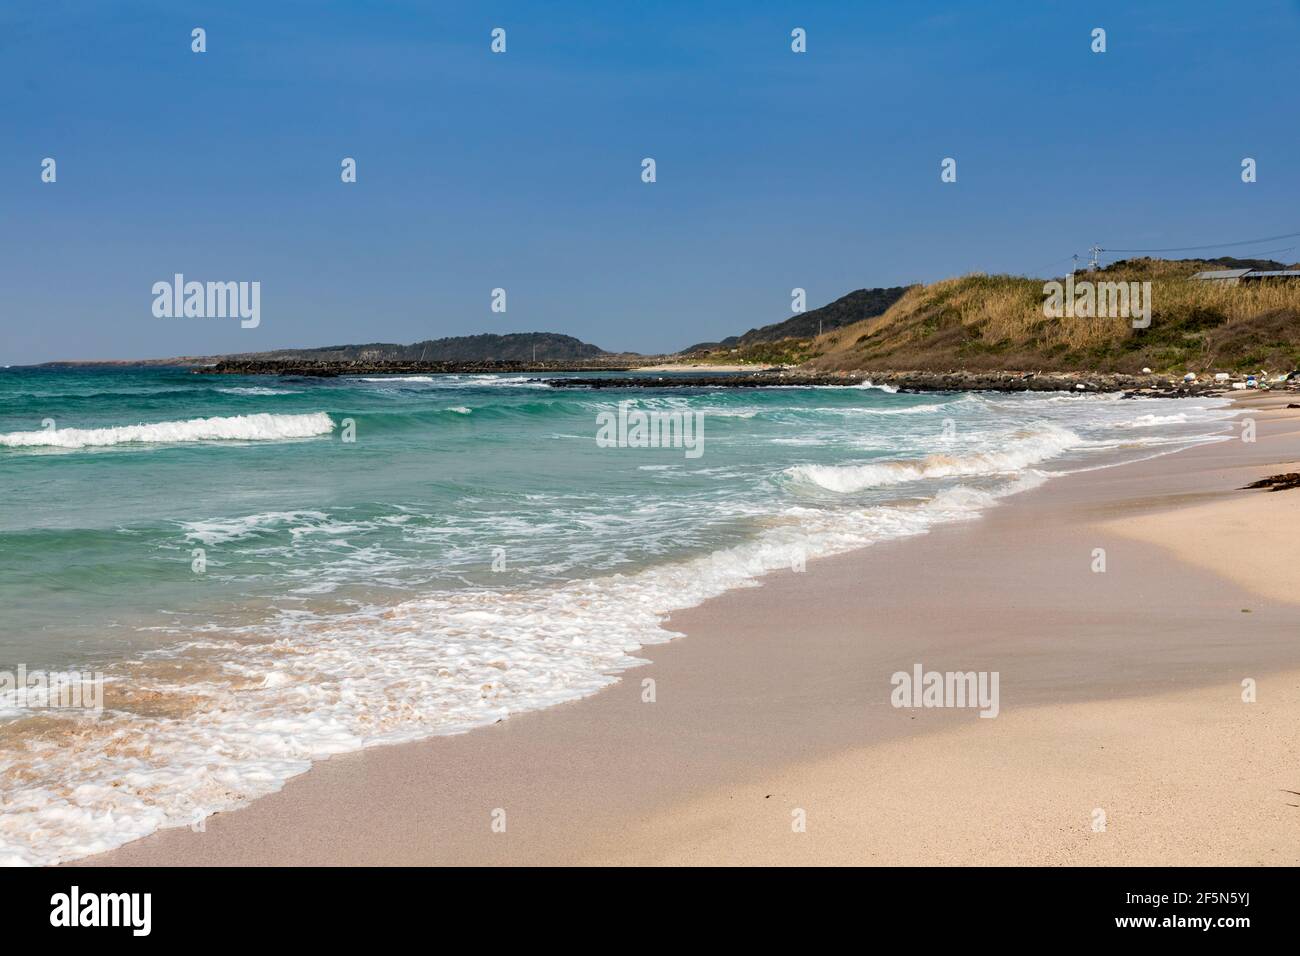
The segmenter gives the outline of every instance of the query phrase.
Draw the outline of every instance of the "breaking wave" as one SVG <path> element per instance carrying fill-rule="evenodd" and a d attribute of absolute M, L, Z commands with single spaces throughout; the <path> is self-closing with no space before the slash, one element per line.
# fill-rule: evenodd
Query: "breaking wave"
<path fill-rule="evenodd" d="M 55 428 L 0 434 L 0 447 L 37 447 L 76 448 L 110 446 L 122 444 L 151 444 L 230 440 L 263 441 L 306 438 L 329 434 L 336 426 L 325 412 L 287 415 L 265 413 L 237 416 L 204 418 L 92 429 L 70 428 Z"/>
<path fill-rule="evenodd" d="M 795 482 L 809 483 L 833 492 L 852 493 L 870 488 L 894 485 L 926 479 L 995 475 L 1015 472 L 1055 457 L 1084 443 L 1083 439 L 1070 430 L 1054 426 L 1032 432 L 1013 440 L 1002 450 L 981 452 L 964 455 L 935 454 L 918 459 L 847 465 L 798 465 L 785 470 L 786 477 Z"/>

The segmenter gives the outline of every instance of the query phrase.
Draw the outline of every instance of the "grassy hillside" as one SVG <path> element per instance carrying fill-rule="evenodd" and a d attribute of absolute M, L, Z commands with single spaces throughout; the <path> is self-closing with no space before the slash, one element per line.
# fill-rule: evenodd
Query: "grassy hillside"
<path fill-rule="evenodd" d="M 1232 286 L 1189 279 L 1194 272 L 1223 267 L 1215 262 L 1140 259 L 1118 262 L 1093 274 L 1079 273 L 1076 280 L 1152 281 L 1150 328 L 1134 329 L 1128 319 L 1043 317 L 1043 280 L 1011 276 L 974 274 L 912 288 L 884 314 L 820 336 L 808 344 L 810 367 L 821 370 L 874 369 L 946 370 L 951 369 L 1095 370 L 1134 373 L 1147 366 L 1158 372 L 1229 370 L 1290 370 L 1300 366 L 1300 282 L 1255 283 Z"/>
<path fill-rule="evenodd" d="M 751 329 L 742 335 L 729 337 L 719 342 L 697 344 L 682 350 L 682 354 L 708 353 L 729 353 L 734 349 L 737 354 L 754 355 L 767 354 L 762 347 L 769 343 L 786 343 L 790 340 L 809 340 L 821 330 L 827 332 L 883 313 L 905 293 L 906 287 L 892 287 L 855 290 L 824 306 L 792 316 L 782 321 Z M 783 344 L 778 354 L 794 354 Z M 743 360 L 759 362 L 772 359 L 755 357 Z M 712 357 L 719 361 L 726 356 L 718 354 Z M 733 354 L 729 361 L 740 361 Z"/>

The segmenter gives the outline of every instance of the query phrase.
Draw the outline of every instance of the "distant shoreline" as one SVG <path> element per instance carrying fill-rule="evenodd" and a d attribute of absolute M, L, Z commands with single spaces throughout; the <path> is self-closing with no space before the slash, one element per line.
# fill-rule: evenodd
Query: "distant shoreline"
<path fill-rule="evenodd" d="M 645 366 L 623 360 L 597 359 L 538 361 L 489 360 L 477 361 L 335 361 L 223 360 L 204 366 L 176 365 L 192 374 L 324 378 L 352 376 L 628 372 L 639 374 L 626 377 L 549 378 L 541 380 L 554 387 L 604 389 L 699 387 L 746 388 L 805 386 L 887 386 L 906 392 L 958 391 L 1123 393 L 1145 397 L 1183 397 L 1232 394 L 1245 385 L 1246 376 L 1236 375 L 1219 382 L 1207 376 L 1188 382 L 1174 375 L 1076 371 L 1008 370 L 985 371 L 869 370 L 818 370 L 800 366 L 756 366 L 674 363 Z M 20 368 L 161 367 L 162 360 L 137 363 L 50 363 Z M 1273 380 L 1262 391 L 1300 391 L 1300 381 Z"/>
<path fill-rule="evenodd" d="M 966 391 L 1107 393 L 1122 392 L 1133 396 L 1182 398 L 1205 395 L 1221 395 L 1233 393 L 1231 382 L 1217 382 L 1206 378 L 1184 383 L 1180 378 L 1158 375 L 1131 375 L 1116 373 L 995 371 L 991 372 L 895 370 L 818 371 L 802 368 L 780 368 L 746 372 L 719 372 L 669 377 L 644 375 L 620 378 L 546 379 L 552 387 L 611 388 L 623 389 L 697 387 L 750 388 L 792 386 L 886 386 L 905 392 L 962 392 Z M 1275 389 L 1300 390 L 1300 382 L 1273 383 Z M 670 371 L 690 372 L 697 369 L 686 367 Z M 635 369 L 643 373 L 651 370 Z"/>
<path fill-rule="evenodd" d="M 468 361 L 413 361 L 393 360 L 371 361 L 298 361 L 250 360 L 222 361 L 210 366 L 191 368 L 192 374 L 221 375 L 272 375 L 329 378 L 349 375 L 472 374 L 599 371 L 627 371 L 633 367 L 629 362 L 581 360 L 548 361 L 478 360 Z"/>

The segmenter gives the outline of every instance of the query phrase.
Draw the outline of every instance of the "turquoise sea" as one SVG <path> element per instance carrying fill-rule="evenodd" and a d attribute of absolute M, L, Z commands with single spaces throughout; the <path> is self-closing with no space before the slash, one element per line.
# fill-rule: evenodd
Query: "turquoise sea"
<path fill-rule="evenodd" d="M 977 516 L 1000 499 L 1065 471 L 1150 456 L 1226 435 L 1231 414 L 1222 399 L 1132 400 L 1093 395 L 898 394 L 876 387 L 596 390 L 551 387 L 534 375 L 463 375 L 318 379 L 195 375 L 184 369 L 0 369 L 0 672 L 102 674 L 103 708 L 63 707 L 0 683 L 0 863 L 49 863 L 106 849 L 166 826 L 189 825 L 274 790 L 319 758 L 379 743 L 467 730 L 518 712 L 590 694 L 639 662 L 630 653 L 671 636 L 659 626 L 667 614 L 768 574 L 816 573 L 816 558 Z M 681 448 L 600 447 L 597 421 L 623 401 L 636 411 L 702 413 L 703 453 L 692 458 Z"/>

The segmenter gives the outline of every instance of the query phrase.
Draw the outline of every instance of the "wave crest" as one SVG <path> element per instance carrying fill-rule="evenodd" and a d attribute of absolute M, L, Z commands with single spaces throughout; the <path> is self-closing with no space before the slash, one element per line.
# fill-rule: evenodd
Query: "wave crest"
<path fill-rule="evenodd" d="M 801 465 L 786 469 L 785 474 L 790 480 L 814 485 L 838 493 L 853 493 L 871 488 L 927 479 L 1012 473 L 1056 456 L 1083 443 L 1083 439 L 1065 428 L 1053 427 L 1033 432 L 1012 442 L 1002 450 L 961 455 L 935 454 L 918 459 L 841 466 Z"/>
<path fill-rule="evenodd" d="M 0 447 L 41 447 L 74 448 L 109 446 L 128 443 L 149 444 L 231 440 L 277 440 L 313 437 L 331 433 L 335 424 L 325 412 L 289 415 L 264 413 L 238 416 L 204 418 L 92 429 L 64 428 L 0 434 Z"/>

